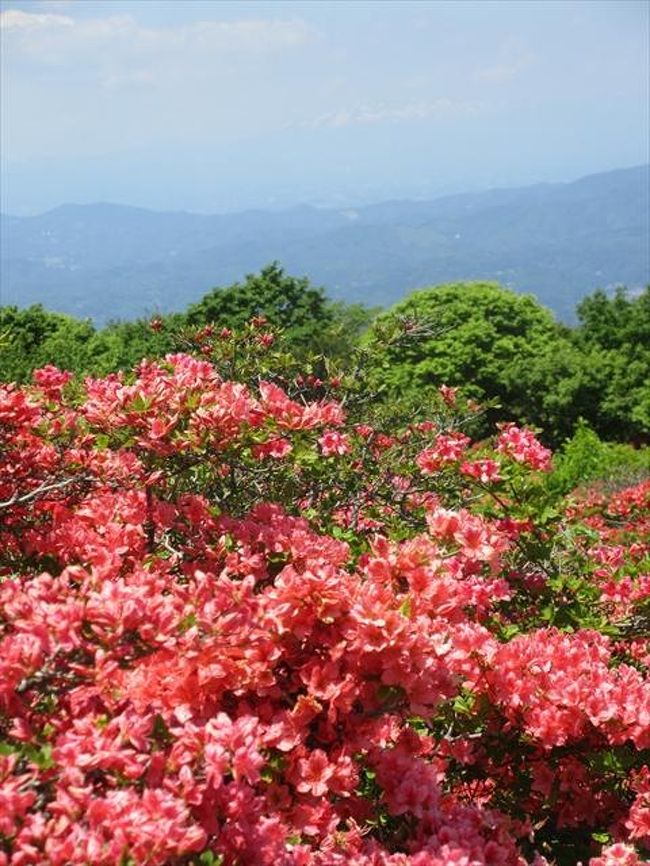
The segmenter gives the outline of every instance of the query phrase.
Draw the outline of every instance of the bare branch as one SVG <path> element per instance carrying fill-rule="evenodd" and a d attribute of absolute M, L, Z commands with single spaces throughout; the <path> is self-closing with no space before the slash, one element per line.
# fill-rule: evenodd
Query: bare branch
<path fill-rule="evenodd" d="M 8 500 L 0 503 L 0 511 L 16 505 L 22 505 L 40 496 L 53 491 L 65 489 L 75 483 L 95 481 L 96 479 L 90 475 L 68 477 L 59 481 L 47 482 L 43 482 L 37 487 L 27 493 L 22 494 L 16 493 Z"/>

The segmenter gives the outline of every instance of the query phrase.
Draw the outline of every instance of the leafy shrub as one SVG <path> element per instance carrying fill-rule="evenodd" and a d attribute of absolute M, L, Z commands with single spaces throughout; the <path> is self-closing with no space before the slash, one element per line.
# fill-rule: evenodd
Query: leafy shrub
<path fill-rule="evenodd" d="M 322 359 L 303 372 L 259 316 L 240 331 L 195 334 L 200 356 L 176 353 L 134 371 L 81 382 L 51 366 L 35 372 L 31 386 L 0 386 L 0 863 L 21 866 L 184 866 L 217 863 L 227 866 L 448 866 L 452 864 L 641 864 L 650 844 L 648 557 L 650 482 L 617 492 L 558 499 L 544 484 L 552 456 L 528 429 L 505 423 L 488 440 L 474 441 L 466 433 L 476 412 L 452 387 L 441 388 L 426 420 L 406 418 L 403 405 L 375 410 L 362 369 L 340 374 Z"/>
<path fill-rule="evenodd" d="M 565 443 L 555 456 L 553 472 L 549 476 L 548 482 L 551 489 L 566 493 L 580 486 L 591 485 L 595 482 L 601 482 L 601 486 L 606 485 L 610 488 L 629 486 L 650 477 L 650 448 L 637 448 L 625 444 L 603 442 L 598 436 L 583 420 L 578 426 L 572 438 Z"/>
<path fill-rule="evenodd" d="M 477 282 L 442 285 L 416 291 L 377 318 L 367 340 L 406 320 L 423 338 L 405 347 L 394 345 L 378 357 L 377 375 L 388 384 L 391 394 L 420 393 L 444 383 L 464 388 L 465 395 L 485 403 L 487 422 L 510 419 L 540 427 L 546 442 L 557 445 L 572 434 L 580 418 L 584 418 L 604 439 L 647 442 L 650 428 L 650 289 L 634 299 L 621 290 L 611 299 L 601 291 L 585 299 L 578 308 L 580 325 L 573 329 L 559 325 L 534 297 L 509 291 L 494 283 Z"/>

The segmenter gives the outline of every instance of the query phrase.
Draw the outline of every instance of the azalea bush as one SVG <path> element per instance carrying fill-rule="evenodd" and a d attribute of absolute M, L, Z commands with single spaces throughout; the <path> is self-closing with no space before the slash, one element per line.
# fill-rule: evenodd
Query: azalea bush
<path fill-rule="evenodd" d="M 261 317 L 236 332 L 208 327 L 183 337 L 186 351 L 142 363 L 133 373 L 79 381 L 52 366 L 35 371 L 31 386 L 0 385 L 0 863 L 15 866 L 266 866 L 440 866 L 578 864 L 608 866 L 646 863 L 650 850 L 650 641 L 649 482 L 611 494 L 587 493 L 561 500 L 543 483 L 552 458 L 531 430 L 505 423 L 488 439 L 474 439 L 480 409 L 446 386 L 427 406 L 377 404 L 354 362 L 342 374 L 321 358 L 295 363 Z"/>

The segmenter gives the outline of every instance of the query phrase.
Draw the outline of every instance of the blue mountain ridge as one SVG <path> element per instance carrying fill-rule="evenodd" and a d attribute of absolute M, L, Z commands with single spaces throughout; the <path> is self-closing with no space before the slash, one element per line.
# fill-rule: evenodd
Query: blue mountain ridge
<path fill-rule="evenodd" d="M 22 306 L 41 302 L 46 308 L 92 318 L 97 323 L 181 309 L 215 286 L 229 284 L 277 259 L 290 274 L 307 275 L 314 284 L 323 286 L 331 297 L 373 305 L 393 303 L 415 288 L 456 280 L 493 279 L 516 290 L 533 293 L 562 319 L 570 320 L 579 299 L 596 288 L 624 284 L 633 290 L 650 282 L 650 165 L 593 174 L 572 182 L 446 196 L 429 201 L 389 201 L 357 208 L 331 209 L 302 206 L 278 212 L 256 210 L 216 215 L 155 211 L 115 204 L 63 205 L 40 215 L 27 217 L 3 216 L 0 225 L 0 303 Z"/>

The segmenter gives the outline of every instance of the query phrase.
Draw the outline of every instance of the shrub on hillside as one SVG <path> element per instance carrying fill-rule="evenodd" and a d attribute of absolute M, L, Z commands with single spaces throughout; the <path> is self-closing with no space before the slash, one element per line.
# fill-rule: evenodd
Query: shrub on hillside
<path fill-rule="evenodd" d="M 550 311 L 541 306 L 533 296 L 517 294 L 492 283 L 445 284 L 415 292 L 377 318 L 368 336 L 368 343 L 405 321 L 423 337 L 405 348 L 394 344 L 389 351 L 378 354 L 377 377 L 386 383 L 390 394 L 423 393 L 444 383 L 462 388 L 465 394 L 486 404 L 488 422 L 512 418 L 542 428 L 544 440 L 557 445 L 572 434 L 580 418 L 584 418 L 604 439 L 647 441 L 650 430 L 650 323 L 648 316 L 650 290 L 632 300 L 622 290 L 611 300 L 601 291 L 585 299 L 579 307 L 580 325 L 572 330 L 555 322 Z"/>
<path fill-rule="evenodd" d="M 635 448 L 628 444 L 603 442 L 592 429 L 582 420 L 571 439 L 567 440 L 555 456 L 553 470 L 548 479 L 549 487 L 563 493 L 568 493 L 576 488 L 598 485 L 612 490 L 634 484 L 650 478 L 650 447 Z"/>
<path fill-rule="evenodd" d="M 544 486 L 552 456 L 528 429 L 504 423 L 489 440 L 473 441 L 466 433 L 475 412 L 452 387 L 442 387 L 428 421 L 370 408 L 362 369 L 343 376 L 323 363 L 301 372 L 259 317 L 239 333 L 196 334 L 202 357 L 177 353 L 125 373 L 80 382 L 51 366 L 36 372 L 31 386 L 0 386 L 0 726 L 0 862 L 17 866 L 169 866 L 213 864 L 228 866 L 448 866 L 452 864 L 641 864 L 650 846 L 648 574 L 649 483 L 614 494 L 558 500 Z"/>

